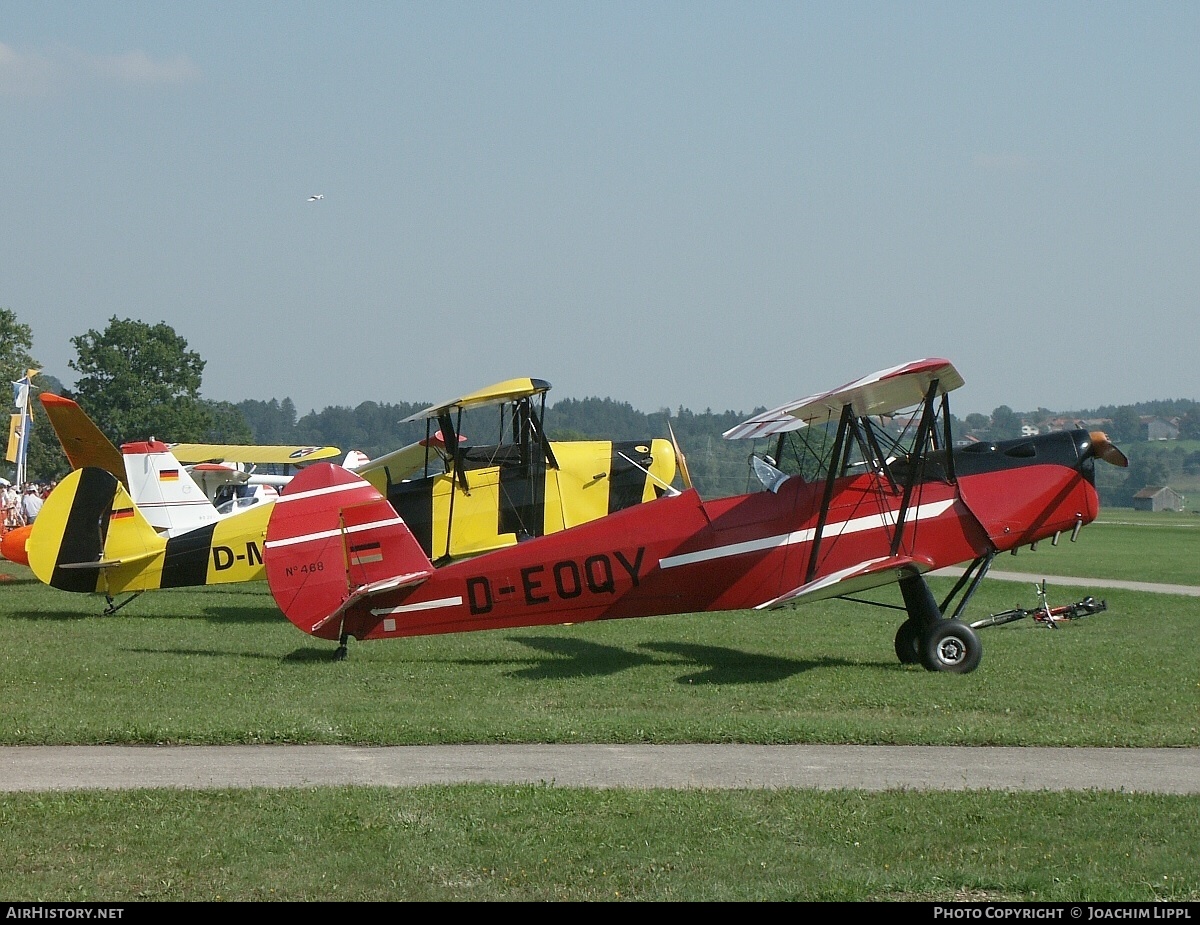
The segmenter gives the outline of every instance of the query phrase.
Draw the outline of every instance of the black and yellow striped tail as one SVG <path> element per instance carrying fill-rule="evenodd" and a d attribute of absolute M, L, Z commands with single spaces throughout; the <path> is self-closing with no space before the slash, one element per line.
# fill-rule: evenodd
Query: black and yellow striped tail
<path fill-rule="evenodd" d="M 155 569 L 154 560 L 165 552 L 166 543 L 137 509 L 125 488 L 112 474 L 100 468 L 87 467 L 75 470 L 63 479 L 47 499 L 30 533 L 26 546 L 30 568 L 43 583 L 61 590 L 85 593 L 115 593 L 158 586 L 161 564 Z"/>

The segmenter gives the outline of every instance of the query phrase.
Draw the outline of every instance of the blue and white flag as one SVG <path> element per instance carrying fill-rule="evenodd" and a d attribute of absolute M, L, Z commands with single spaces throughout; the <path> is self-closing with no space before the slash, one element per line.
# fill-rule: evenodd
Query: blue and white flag
<path fill-rule="evenodd" d="M 15 408 L 19 411 L 27 410 L 30 396 L 30 387 L 34 376 L 41 371 L 37 369 L 27 369 L 25 377 L 18 381 L 12 383 L 13 387 L 13 398 Z"/>

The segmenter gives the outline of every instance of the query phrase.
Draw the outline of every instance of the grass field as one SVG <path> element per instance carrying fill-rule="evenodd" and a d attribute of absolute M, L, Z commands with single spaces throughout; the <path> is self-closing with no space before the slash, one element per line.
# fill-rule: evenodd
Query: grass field
<path fill-rule="evenodd" d="M 838 601 L 773 612 L 686 616 L 352 644 L 347 661 L 333 662 L 332 645 L 304 636 L 278 614 L 264 585 L 147 593 L 113 616 L 99 616 L 102 600 L 46 589 L 21 567 L 4 564 L 9 580 L 0 585 L 0 744 L 193 743 L 704 742 L 1200 746 L 1200 598 L 1105 589 L 1087 583 L 1051 589 L 1052 603 L 1090 595 L 1107 599 L 1108 611 L 1051 631 L 1027 621 L 983 630 L 984 662 L 970 676 L 944 675 L 898 664 L 891 646 L 901 612 Z M 358 787 L 192 793 L 150 791 L 0 795 L 0 898 L 19 900 L 539 900 L 938 900 L 1200 900 L 1200 798 L 1110 793 L 955 793 L 580 791 L 550 786 L 454 786 L 392 791 Z M 1078 539 L 999 560 L 993 569 L 1200 585 L 1200 517 L 1137 514 L 1110 511 Z M 1035 601 L 1024 584 L 989 580 L 972 601 L 973 616 Z M 935 594 L 950 589 L 950 579 L 934 579 Z"/>
<path fill-rule="evenodd" d="M 1200 515 L 1188 512 L 1163 512 L 1151 514 L 1130 509 L 1111 509 L 1103 512 L 1100 518 L 1082 531 L 1077 542 L 1072 543 L 1064 536 L 1056 547 L 1043 542 L 1036 551 L 1023 550 L 1015 556 L 1000 556 L 993 567 L 997 569 L 1011 568 L 1022 571 L 1043 571 L 1050 575 L 1090 577 L 1099 576 L 1124 580 L 1200 586 Z"/>

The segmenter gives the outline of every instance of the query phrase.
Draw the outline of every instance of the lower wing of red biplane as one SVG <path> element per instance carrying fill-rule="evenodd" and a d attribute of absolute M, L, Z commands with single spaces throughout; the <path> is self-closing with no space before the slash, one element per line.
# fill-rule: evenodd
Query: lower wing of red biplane
<path fill-rule="evenodd" d="M 344 657 L 349 637 L 362 640 L 668 614 L 780 607 L 898 583 L 906 616 L 896 635 L 895 652 L 902 663 L 922 663 L 926 669 L 962 673 L 977 668 L 983 650 L 973 629 L 959 618 L 996 553 L 1071 531 L 1073 537 L 1098 511 L 1093 468 L 1096 457 L 1120 464 L 1124 457 L 1102 435 L 1076 431 L 959 449 L 950 440 L 948 393 L 963 381 L 947 360 L 926 359 L 892 368 L 753 418 L 726 436 L 775 438 L 775 456 L 759 459 L 765 490 L 706 502 L 690 487 L 571 528 L 435 569 L 405 522 L 379 490 L 338 466 L 312 466 L 283 491 L 268 525 L 264 556 L 271 592 L 284 614 L 305 633 L 340 642 L 335 657 Z M 954 590 L 938 604 L 924 579 L 926 571 L 969 562 Z"/>

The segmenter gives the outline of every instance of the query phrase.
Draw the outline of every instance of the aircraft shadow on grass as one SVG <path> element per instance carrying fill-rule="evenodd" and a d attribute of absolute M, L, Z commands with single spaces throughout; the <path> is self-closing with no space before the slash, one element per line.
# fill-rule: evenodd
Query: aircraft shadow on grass
<path fill-rule="evenodd" d="M 4 573 L 0 573 L 0 586 L 8 587 L 31 586 L 37 586 L 41 583 L 34 577 L 20 577 L 9 575 Z"/>
<path fill-rule="evenodd" d="M 201 620 L 214 625 L 250 625 L 278 623 L 283 619 L 274 607 L 249 605 L 206 608 L 203 612 L 179 612 L 161 607 L 162 601 L 156 597 L 156 605 L 152 612 L 140 613 L 135 610 L 125 611 L 119 615 L 72 609 L 15 611 L 10 616 L 15 619 L 37 622 L 50 622 L 88 620 L 111 621 L 125 618 L 142 619 L 158 619 L 174 621 L 188 621 Z"/>
<path fill-rule="evenodd" d="M 10 619 L 32 622 L 45 622 L 49 623 L 60 622 L 71 622 L 87 620 L 94 618 L 95 614 L 83 613 L 77 610 L 35 611 L 26 610 L 24 611 L 15 611 L 8 615 Z"/>
<path fill-rule="evenodd" d="M 202 613 L 189 616 L 185 615 L 176 615 L 182 619 L 202 619 L 209 623 L 218 625 L 237 624 L 280 624 L 284 620 L 276 607 L 260 605 L 256 606 L 250 605 L 206 608 Z"/>
<path fill-rule="evenodd" d="M 691 675 L 680 679 L 680 683 L 697 684 L 774 683 L 795 675 L 815 669 L 853 666 L 857 663 L 845 659 L 826 657 L 802 660 L 745 652 L 729 648 L 670 642 L 653 644 L 647 643 L 642 647 L 677 656 L 681 660 L 708 668 L 702 675 Z M 889 669 L 893 666 L 888 662 Z"/>
<path fill-rule="evenodd" d="M 316 663 L 329 664 L 328 652 L 326 649 L 313 647 L 298 648 L 277 660 L 284 663 L 305 664 Z"/>
<path fill-rule="evenodd" d="M 187 657 L 204 656 L 218 658 L 241 658 L 276 663 L 293 660 L 289 657 L 281 658 L 277 654 L 262 652 L 250 652 L 243 649 L 189 648 L 165 648 L 131 647 L 120 650 L 132 654 Z M 317 661 L 318 650 L 313 650 L 314 657 L 304 661 Z M 325 661 L 329 661 L 326 654 Z"/>
<path fill-rule="evenodd" d="M 554 637 L 512 637 L 512 641 L 553 656 L 534 665 L 511 672 L 511 676 L 531 680 L 540 680 L 609 675 L 635 668 L 657 664 L 675 664 L 685 667 L 695 666 L 701 673 L 688 673 L 677 680 L 682 684 L 774 683 L 810 669 L 851 664 L 839 659 L 825 659 L 804 661 L 750 653 L 729 648 L 677 643 L 646 643 L 639 646 L 639 652 L 579 640 Z"/>

